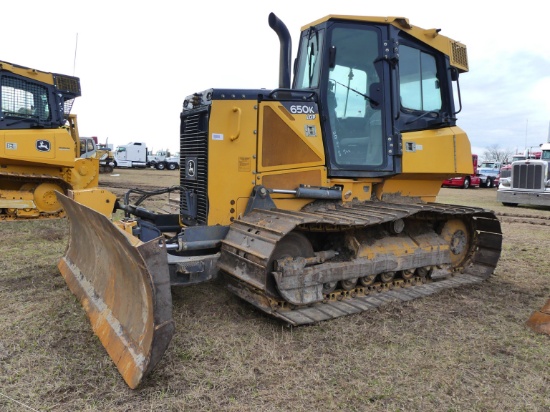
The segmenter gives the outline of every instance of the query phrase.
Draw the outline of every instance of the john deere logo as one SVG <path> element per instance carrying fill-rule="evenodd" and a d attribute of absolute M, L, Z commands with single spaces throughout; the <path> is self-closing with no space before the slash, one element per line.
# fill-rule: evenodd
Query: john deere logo
<path fill-rule="evenodd" d="M 41 152 L 46 152 L 50 151 L 51 147 L 51 145 L 49 141 L 47 140 L 37 140 L 36 143 L 36 149 Z"/>
<path fill-rule="evenodd" d="M 197 168 L 196 162 L 196 158 L 194 157 L 192 158 L 187 158 L 186 161 L 186 177 L 187 179 L 196 180 L 196 172 L 197 174 L 196 166 Z"/>

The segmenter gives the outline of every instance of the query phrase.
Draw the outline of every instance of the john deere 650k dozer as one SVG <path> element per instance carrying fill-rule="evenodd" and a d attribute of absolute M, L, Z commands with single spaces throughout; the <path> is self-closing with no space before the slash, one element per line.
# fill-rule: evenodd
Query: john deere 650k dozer
<path fill-rule="evenodd" d="M 171 286 L 197 284 L 223 275 L 229 289 L 248 302 L 291 325 L 303 325 L 365 311 L 391 300 L 407 301 L 453 287 L 482 281 L 492 274 L 501 254 L 501 226 L 491 210 L 434 203 L 442 182 L 447 176 L 473 173 L 468 135 L 456 125 L 459 99 L 458 74 L 468 70 L 466 47 L 432 30 L 419 29 L 401 17 L 327 16 L 303 27 L 291 84 L 291 47 L 288 29 L 273 13 L 268 20 L 281 41 L 279 89 L 210 89 L 185 97 L 181 118 L 180 143 L 180 213 L 160 216 L 124 200 L 115 205 L 126 212 L 126 218 L 115 222 L 66 196 L 59 195 L 71 223 L 70 245 L 59 267 L 71 290 L 79 297 L 98 336 L 130 387 L 135 388 L 161 358 L 175 329 L 171 314 Z"/>

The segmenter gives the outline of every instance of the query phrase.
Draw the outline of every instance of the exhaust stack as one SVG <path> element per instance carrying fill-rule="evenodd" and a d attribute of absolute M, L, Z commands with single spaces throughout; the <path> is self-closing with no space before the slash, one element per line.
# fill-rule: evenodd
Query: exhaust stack
<path fill-rule="evenodd" d="M 279 88 L 291 88 L 291 65 L 292 43 L 290 34 L 286 26 L 274 13 L 270 13 L 268 19 L 269 25 L 278 35 L 280 43 L 280 52 L 279 75 Z"/>

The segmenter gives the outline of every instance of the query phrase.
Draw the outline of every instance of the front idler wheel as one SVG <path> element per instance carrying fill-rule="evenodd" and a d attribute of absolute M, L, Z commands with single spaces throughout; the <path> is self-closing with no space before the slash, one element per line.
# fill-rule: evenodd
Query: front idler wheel
<path fill-rule="evenodd" d="M 441 235 L 449 247 L 451 258 L 451 264 L 453 268 L 458 268 L 464 263 L 470 251 L 471 245 L 471 235 L 470 231 L 463 220 L 457 219 L 451 219 L 445 223 L 441 232 Z"/>

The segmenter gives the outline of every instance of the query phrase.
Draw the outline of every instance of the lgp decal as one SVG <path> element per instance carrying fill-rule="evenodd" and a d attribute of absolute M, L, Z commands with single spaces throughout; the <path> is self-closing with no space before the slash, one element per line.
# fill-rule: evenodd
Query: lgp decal
<path fill-rule="evenodd" d="M 47 140 L 37 140 L 36 143 L 36 149 L 41 152 L 49 152 L 51 148 L 51 145 L 49 141 Z"/>

